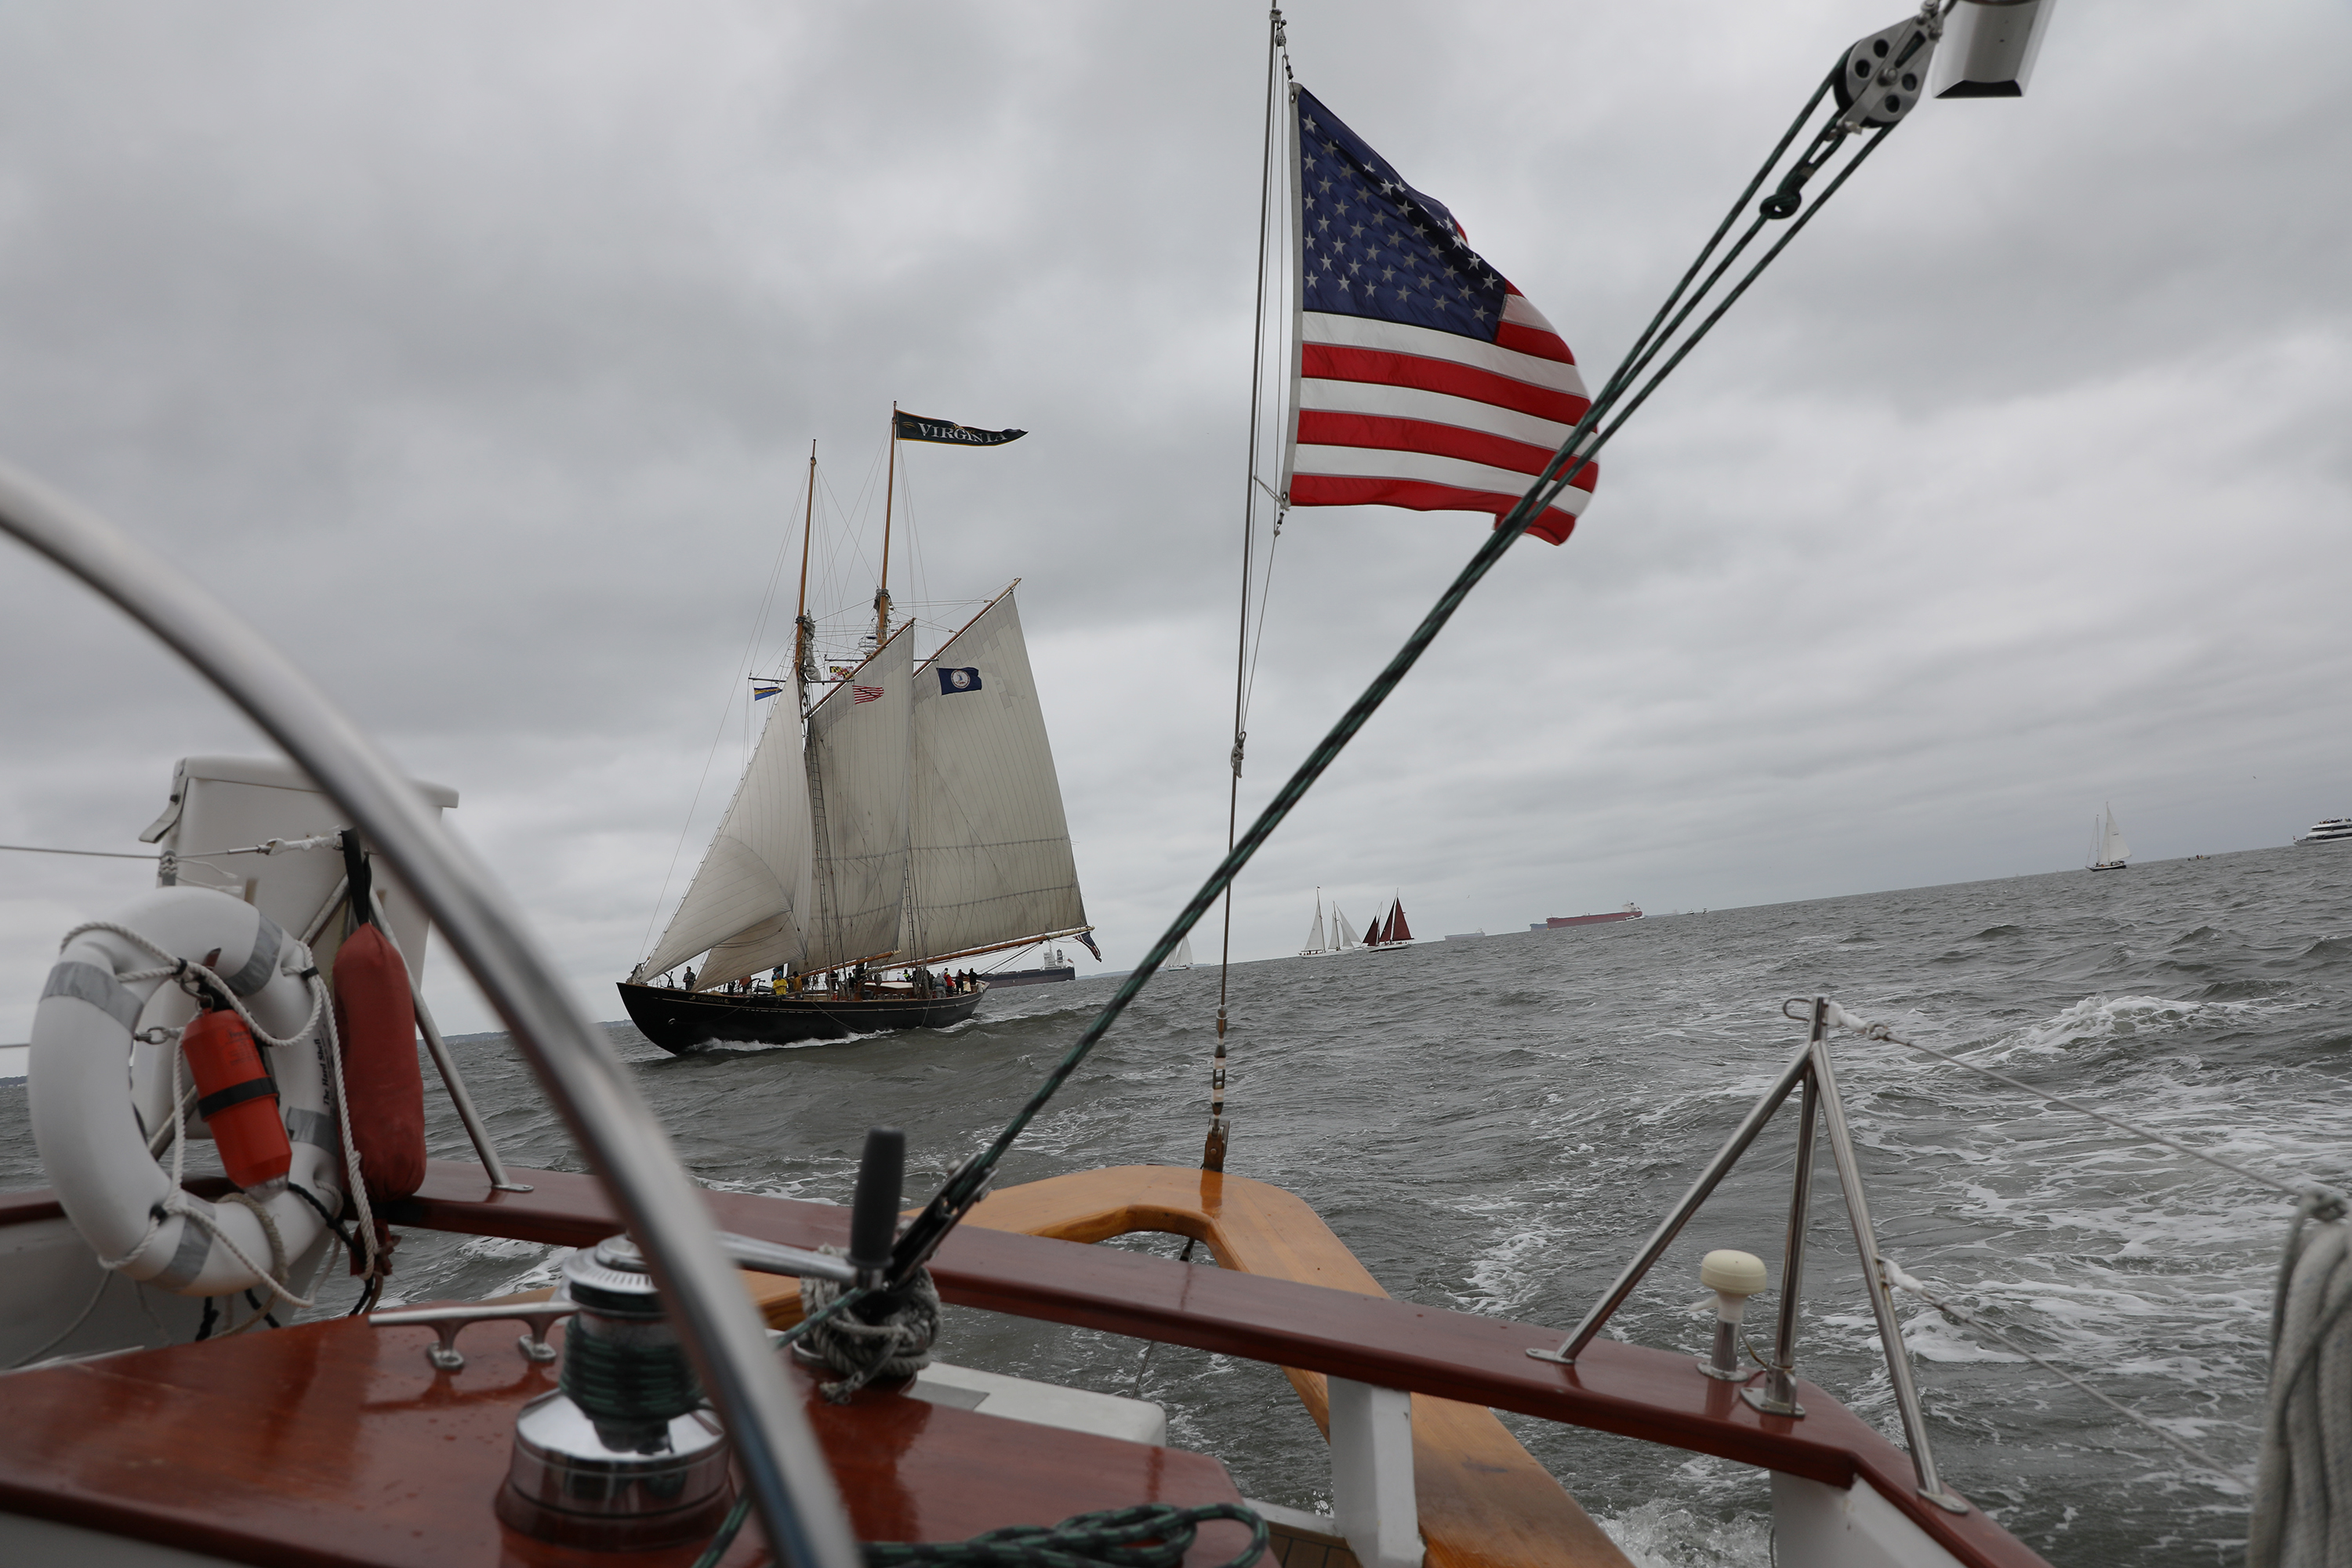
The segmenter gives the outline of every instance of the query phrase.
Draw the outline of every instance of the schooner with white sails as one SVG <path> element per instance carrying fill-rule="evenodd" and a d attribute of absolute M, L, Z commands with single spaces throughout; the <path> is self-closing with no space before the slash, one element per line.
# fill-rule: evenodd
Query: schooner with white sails
<path fill-rule="evenodd" d="M 915 658 L 916 624 L 891 625 L 887 581 L 877 595 L 872 651 L 854 667 L 820 680 L 806 604 L 806 540 L 792 680 L 795 706 L 776 702 L 694 878 L 661 937 L 619 988 L 632 1019 L 652 1042 L 675 1052 L 716 1040 L 780 1043 L 950 1024 L 971 1016 L 986 988 L 934 972 L 959 960 L 1088 931 L 1058 782 L 1014 596 L 1016 580 L 925 659 Z M 918 437 L 894 414 L 895 441 Z"/>

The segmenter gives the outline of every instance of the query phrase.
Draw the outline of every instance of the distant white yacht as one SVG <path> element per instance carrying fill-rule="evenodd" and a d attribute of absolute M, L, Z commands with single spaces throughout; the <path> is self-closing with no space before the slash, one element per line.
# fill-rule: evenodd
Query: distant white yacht
<path fill-rule="evenodd" d="M 1194 966 L 1194 960 L 1188 934 L 1180 939 L 1180 945 L 1165 968 L 1171 970 L 1188 970 Z"/>
<path fill-rule="evenodd" d="M 2095 816 L 2088 867 L 2093 871 L 2121 869 L 2126 866 L 2130 851 L 2117 826 L 2110 802 L 2105 805 L 2104 819 Z"/>
<path fill-rule="evenodd" d="M 2294 841 L 2298 844 L 2314 844 L 2352 839 L 2352 817 L 2340 817 L 2322 820 L 2313 825 L 2306 834 Z"/>
<path fill-rule="evenodd" d="M 1358 950 L 1364 944 L 1354 936 L 1349 923 L 1334 900 L 1330 908 L 1330 921 L 1328 939 L 1319 887 L 1316 890 L 1315 916 L 1307 944 L 1298 951 L 1297 956 L 1318 956 Z"/>

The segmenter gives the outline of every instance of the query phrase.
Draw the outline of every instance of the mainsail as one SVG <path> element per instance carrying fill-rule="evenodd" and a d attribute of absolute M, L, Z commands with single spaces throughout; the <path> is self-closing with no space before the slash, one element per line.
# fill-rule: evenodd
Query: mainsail
<path fill-rule="evenodd" d="M 910 858 L 894 944 L 902 962 L 947 958 L 1084 928 L 1087 925 L 1054 762 L 1012 588 L 1005 590 L 913 675 L 908 811 Z"/>
<path fill-rule="evenodd" d="M 1326 943 L 1323 917 L 1318 891 L 1313 925 L 1304 952 L 1308 953 L 1318 953 L 1326 951 Z"/>
<path fill-rule="evenodd" d="M 1350 924 L 1335 902 L 1331 907 L 1332 933 L 1331 945 L 1334 950 L 1346 951 L 1360 945 L 1352 935 Z"/>
<path fill-rule="evenodd" d="M 772 713 L 756 749 L 689 888 L 652 953 L 637 968 L 640 975 L 659 973 L 709 949 L 712 954 L 697 976 L 698 988 L 709 988 L 802 958 L 812 849 L 806 782 L 797 718 Z"/>
<path fill-rule="evenodd" d="M 2104 827 L 2099 857 L 2102 863 L 2112 865 L 2121 864 L 2127 859 L 2130 850 L 2117 826 L 2110 803 L 2105 805 Z"/>
<path fill-rule="evenodd" d="M 811 878 L 814 919 L 809 921 L 803 969 L 825 969 L 895 952 L 906 893 L 908 833 L 908 752 L 913 640 L 910 624 L 903 626 L 816 704 L 808 716 L 807 784 L 814 845 Z"/>

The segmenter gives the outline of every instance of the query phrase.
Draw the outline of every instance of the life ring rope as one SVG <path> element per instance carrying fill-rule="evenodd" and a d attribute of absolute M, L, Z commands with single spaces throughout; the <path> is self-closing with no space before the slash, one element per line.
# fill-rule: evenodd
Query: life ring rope
<path fill-rule="evenodd" d="M 139 946 L 163 962 L 163 967 L 111 976 L 116 985 L 124 986 L 150 980 L 191 977 L 211 982 L 215 995 L 225 997 L 259 1042 L 279 1048 L 293 1046 L 317 1026 L 326 1007 L 326 991 L 314 963 L 299 970 L 272 967 L 273 955 L 257 954 L 236 976 L 224 976 L 198 962 L 179 957 L 131 927 L 111 921 L 87 921 L 69 930 L 59 943 L 60 954 L 79 937 L 94 931 L 115 935 Z M 311 1012 L 300 1026 L 283 1039 L 268 1033 L 246 1006 L 242 997 L 260 989 L 275 973 L 288 973 L 305 982 L 311 996 Z M 307 943 L 297 949 L 307 957 Z"/>

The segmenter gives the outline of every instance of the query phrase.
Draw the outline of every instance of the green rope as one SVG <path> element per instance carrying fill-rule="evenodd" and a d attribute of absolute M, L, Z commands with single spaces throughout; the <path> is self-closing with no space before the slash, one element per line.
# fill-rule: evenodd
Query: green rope
<path fill-rule="evenodd" d="M 866 1568 L 906 1568 L 919 1564 L 942 1564 L 963 1568 L 1177 1568 L 1195 1540 L 1201 1523 L 1227 1519 L 1248 1526 L 1251 1535 L 1244 1548 L 1219 1568 L 1250 1568 L 1265 1552 L 1270 1540 L 1265 1521 L 1254 1510 L 1243 1505 L 1218 1503 L 1188 1508 L 1152 1503 L 1073 1516 L 1054 1526 L 1012 1526 L 952 1542 L 866 1542 L 861 1546 Z M 749 1515 L 749 1496 L 739 1500 L 693 1568 L 717 1568 Z"/>
<path fill-rule="evenodd" d="M 701 1401 L 701 1389 L 682 1345 L 674 1342 L 665 1345 L 620 1344 L 576 1329 L 568 1335 L 559 1386 L 593 1422 L 666 1422 L 694 1409 Z"/>
<path fill-rule="evenodd" d="M 737 1500 L 703 1553 L 695 1562 L 692 1568 L 716 1568 L 728 1551 L 749 1515 L 752 1500 L 748 1490 Z"/>
<path fill-rule="evenodd" d="M 1266 1550 L 1269 1533 L 1264 1520 L 1244 1505 L 1219 1503 L 1190 1508 L 1150 1503 L 1073 1516 L 1054 1526 L 1014 1526 L 990 1531 L 963 1542 L 930 1543 L 867 1542 L 862 1547 L 866 1568 L 906 1568 L 912 1564 L 987 1565 L 991 1568 L 1176 1568 L 1192 1546 L 1200 1524 L 1213 1520 L 1231 1520 L 1248 1526 L 1250 1542 L 1221 1568 L 1250 1568 Z"/>

